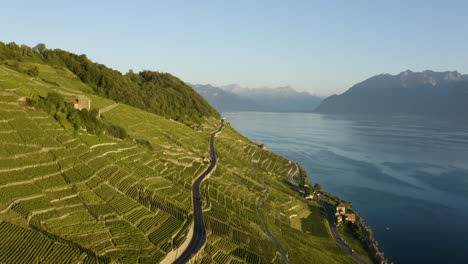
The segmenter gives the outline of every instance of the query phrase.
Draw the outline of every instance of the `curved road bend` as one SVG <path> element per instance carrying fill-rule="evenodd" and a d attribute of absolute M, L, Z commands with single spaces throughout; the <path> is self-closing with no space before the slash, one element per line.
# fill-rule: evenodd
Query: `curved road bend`
<path fill-rule="evenodd" d="M 289 260 L 288 260 L 286 251 L 281 244 L 271 232 L 268 227 L 263 215 L 260 210 L 260 207 L 265 196 L 269 193 L 270 189 L 265 185 L 266 190 L 257 201 L 257 205 L 256 207 L 257 213 L 262 221 L 262 222 L 264 226 L 264 231 L 273 241 L 278 247 L 280 251 L 282 259 L 283 259 L 284 263 L 289 264 L 290 264 Z"/>
<path fill-rule="evenodd" d="M 214 139 L 217 133 L 221 132 L 224 126 L 224 120 L 222 120 L 221 125 L 216 132 L 211 133 L 210 138 L 210 155 L 211 161 L 209 166 L 203 173 L 203 174 L 196 179 L 192 186 L 192 196 L 194 215 L 194 232 L 191 240 L 188 246 L 182 253 L 173 263 L 180 264 L 187 263 L 202 247 L 206 241 L 206 230 L 203 215 L 202 200 L 203 198 L 200 191 L 200 186 L 202 182 L 213 170 L 216 165 L 217 159 L 214 143 Z"/>
<path fill-rule="evenodd" d="M 290 182 L 294 187 L 299 189 L 301 187 L 294 181 L 293 177 L 296 172 L 298 168 L 296 163 L 294 162 L 292 162 L 292 169 L 288 176 Z"/>
<path fill-rule="evenodd" d="M 318 201 L 318 202 L 324 209 L 327 215 L 327 216 L 331 231 L 333 237 L 339 246 L 350 254 L 354 260 L 361 264 L 367 264 L 367 262 L 365 261 L 354 252 L 349 245 L 344 242 L 339 233 L 336 226 L 333 207 L 326 203 L 322 201 Z M 297 166 L 296 163 L 293 163 L 293 170 L 289 173 L 288 177 L 291 184 L 295 187 L 299 189 L 301 187 L 294 181 L 293 176 L 297 170 Z"/>
<path fill-rule="evenodd" d="M 322 201 L 317 202 L 323 207 L 327 215 L 332 235 L 335 240 L 339 246 L 350 254 L 354 260 L 361 264 L 368 264 L 368 263 L 355 253 L 348 244 L 346 244 L 340 235 L 337 229 L 337 227 L 335 221 L 334 212 L 334 208 L 330 205 Z"/>
<path fill-rule="evenodd" d="M 264 184 L 263 184 L 266 189 L 264 193 L 261 195 L 257 201 L 256 210 L 258 215 L 262 222 L 264 226 L 264 231 L 273 241 L 276 244 L 280 251 L 282 259 L 283 259 L 284 263 L 289 264 L 290 264 L 289 260 L 288 259 L 286 250 L 284 248 L 274 235 L 271 232 L 268 227 L 264 217 L 260 209 L 262 202 L 265 196 L 269 193 L 270 189 Z M 250 164 L 254 173 L 256 171 L 252 161 L 251 159 Z M 297 167 L 293 167 L 293 169 L 288 177 L 294 174 Z"/>

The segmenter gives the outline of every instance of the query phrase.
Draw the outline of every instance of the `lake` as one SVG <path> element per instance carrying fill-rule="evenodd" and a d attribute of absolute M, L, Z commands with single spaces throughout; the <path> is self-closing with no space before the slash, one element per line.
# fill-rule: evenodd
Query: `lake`
<path fill-rule="evenodd" d="M 266 144 L 269 149 L 287 158 L 300 163 L 307 170 L 311 183 L 322 183 L 324 190 L 353 203 L 353 207 L 372 228 L 382 250 L 388 258 L 396 263 L 467 263 L 468 255 L 468 122 L 435 121 L 413 117 L 404 117 L 384 118 L 331 116 L 309 113 L 230 112 L 222 114 L 234 128 L 252 140 Z"/>

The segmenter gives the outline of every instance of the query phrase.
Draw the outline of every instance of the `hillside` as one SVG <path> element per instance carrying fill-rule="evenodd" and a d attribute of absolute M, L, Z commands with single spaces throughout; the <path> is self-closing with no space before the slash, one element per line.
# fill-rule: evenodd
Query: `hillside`
<path fill-rule="evenodd" d="M 323 113 L 355 114 L 390 115 L 416 115 L 433 117 L 438 118 L 451 118 L 464 117 L 468 111 L 468 76 L 455 72 L 435 72 L 431 71 L 417 72 L 406 71 L 396 75 L 383 74 L 375 76 L 355 85 L 344 93 L 340 95 L 334 95 L 326 98 L 316 110 L 316 112 Z"/>
<path fill-rule="evenodd" d="M 322 98 L 306 92 L 298 92 L 290 87 L 268 88 L 255 88 L 253 89 L 240 87 L 239 85 L 230 85 L 219 87 L 215 87 L 211 85 L 198 85 L 190 85 L 220 112 L 237 111 L 250 111 L 273 112 L 311 112 L 320 104 Z"/>
<path fill-rule="evenodd" d="M 124 75 L 103 65 L 91 61 L 84 55 L 78 55 L 62 50 L 48 50 L 43 43 L 33 48 L 23 45 L 21 47 L 13 43 L 5 44 L 0 41 L 0 61 L 5 61 L 11 68 L 19 70 L 33 77 L 37 74 L 34 67 L 26 65 L 26 67 L 19 67 L 19 62 L 30 62 L 43 64 L 58 68 L 65 68 L 72 72 L 86 85 L 86 91 L 119 102 L 125 103 L 181 122 L 185 124 L 192 125 L 201 123 L 204 117 L 214 117 L 219 118 L 219 114 L 199 95 L 189 86 L 177 78 L 167 73 L 144 71 L 137 74 L 130 70 Z M 51 84 L 57 84 L 52 80 L 46 78 L 42 80 Z"/>
<path fill-rule="evenodd" d="M 184 244 L 191 229 L 193 217 L 191 195 L 192 182 L 207 168 L 209 134 L 217 129 L 220 123 L 216 112 L 198 116 L 199 125 L 194 129 L 173 119 L 171 114 L 159 115 L 142 105 L 138 108 L 123 102 L 96 117 L 104 126 L 119 126 L 129 134 L 121 139 L 103 131 L 92 130 L 85 124 L 76 127 L 76 115 L 63 116 L 68 106 L 66 101 L 57 103 L 56 111 L 28 106 L 28 98 L 46 98 L 56 92 L 66 100 L 84 97 L 91 98 L 91 108 L 103 108 L 114 104 L 105 92 L 96 92 L 98 88 L 80 78 L 66 66 L 49 65 L 39 56 L 34 55 L 22 60 L 2 60 L 0 66 L 0 225 L 0 263 L 150 263 L 171 262 L 175 252 Z M 263 200 L 261 208 L 271 231 L 285 248 L 291 263 L 355 263 L 350 255 L 339 247 L 333 238 L 323 208 L 316 203 L 305 201 L 287 181 L 287 176 L 292 167 L 290 161 L 256 145 L 227 124 L 216 138 L 218 163 L 213 173 L 202 185 L 204 215 L 207 229 L 207 242 L 194 259 L 194 263 L 283 263 L 276 245 L 264 232 L 264 225 L 256 211 L 257 201 L 267 188 L 271 191 Z M 358 242 L 356 248 L 366 260 L 370 258 Z M 187 98 L 170 102 L 183 107 Z M 202 106 L 189 111 L 201 113 Z M 26 72 L 37 67 L 37 73 Z"/>

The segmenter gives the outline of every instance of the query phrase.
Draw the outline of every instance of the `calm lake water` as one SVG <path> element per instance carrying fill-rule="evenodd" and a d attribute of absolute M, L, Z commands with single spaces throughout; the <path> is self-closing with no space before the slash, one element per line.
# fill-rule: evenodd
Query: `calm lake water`
<path fill-rule="evenodd" d="M 311 183 L 321 183 L 325 190 L 353 203 L 353 206 L 372 228 L 381 248 L 389 259 L 397 263 L 468 263 L 468 121 L 464 124 L 449 122 L 438 122 L 415 118 L 390 118 L 383 119 L 338 117 L 307 113 L 278 113 L 237 112 L 223 114 L 233 127 L 252 140 L 264 143 L 273 151 L 301 164 L 307 170 Z"/>

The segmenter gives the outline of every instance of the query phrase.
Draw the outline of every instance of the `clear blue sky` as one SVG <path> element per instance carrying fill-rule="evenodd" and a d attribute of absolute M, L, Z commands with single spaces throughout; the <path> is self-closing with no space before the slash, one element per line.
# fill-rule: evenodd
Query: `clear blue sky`
<path fill-rule="evenodd" d="M 431 0 L 357 1 L 279 0 L 257 1 L 253 0 L 209 1 L 200 0 L 186 1 L 169 0 L 161 1 L 66 1 L 1 1 L 0 41 L 31 45 L 43 42 L 50 48 L 59 48 L 78 53 L 85 53 L 91 59 L 121 71 L 149 69 L 172 73 L 187 82 L 219 85 L 235 83 L 250 87 L 290 85 L 299 90 L 314 90 L 321 94 L 341 93 L 354 84 L 376 74 L 385 73 L 395 74 L 408 69 L 419 71 L 427 69 L 438 70 L 456 70 L 468 74 L 468 1 Z"/>

